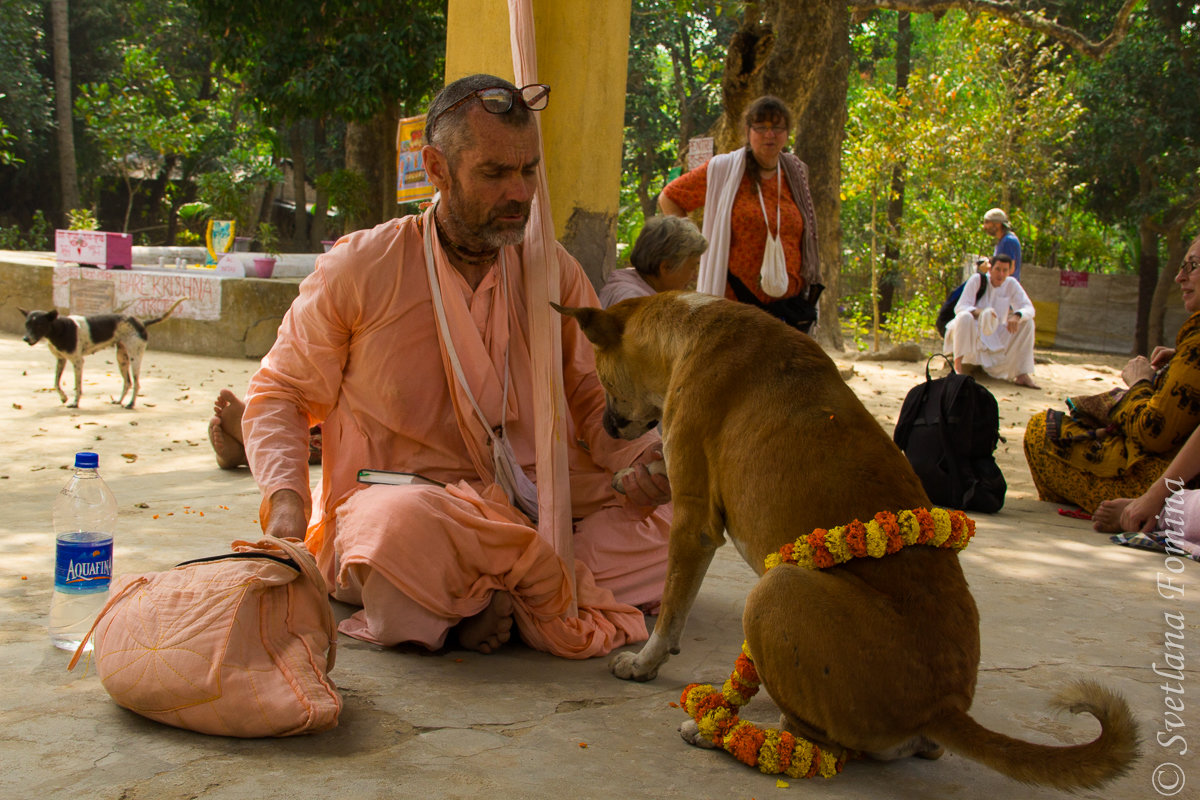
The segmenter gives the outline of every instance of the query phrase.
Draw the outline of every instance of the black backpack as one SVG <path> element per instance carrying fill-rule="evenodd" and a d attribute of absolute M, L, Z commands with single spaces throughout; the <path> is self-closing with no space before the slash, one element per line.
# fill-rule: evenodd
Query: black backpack
<path fill-rule="evenodd" d="M 993 455 L 999 439 L 999 419 L 997 402 L 992 394 L 968 375 L 954 373 L 936 380 L 930 378 L 930 361 L 941 356 L 949 363 L 950 359 L 940 353 L 927 360 L 925 382 L 911 389 L 904 401 L 893 437 L 896 443 L 905 454 L 930 498 L 938 506 L 989 513 L 996 512 L 1003 506 L 1007 485 Z"/>

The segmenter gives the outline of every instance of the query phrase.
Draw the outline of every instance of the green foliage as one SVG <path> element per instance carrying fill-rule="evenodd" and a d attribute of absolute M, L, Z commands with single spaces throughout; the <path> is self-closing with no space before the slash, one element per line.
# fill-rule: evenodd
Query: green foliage
<path fill-rule="evenodd" d="M 10 133 L 1 119 L 0 122 L 0 165 L 11 165 L 21 163 L 23 160 L 14 155 L 11 148 L 16 141 L 16 136 Z M 0 100 L 5 96 L 0 92 Z"/>
<path fill-rule="evenodd" d="M 0 18 L 0 120 L 0 165 L 27 159 L 47 148 L 41 137 L 53 130 L 54 96 L 52 88 L 44 19 L 46 15 L 43 3 L 36 0 L 5 0 Z"/>
<path fill-rule="evenodd" d="M 20 227 L 14 225 L 9 227 L 0 226 L 0 250 L 18 250 L 47 251 L 53 249 L 52 239 L 54 231 L 53 227 L 40 209 L 33 213 L 32 222 L 29 228 L 23 231 Z"/>
<path fill-rule="evenodd" d="M 1150 3 L 1150 12 L 1136 16 L 1126 42 L 1104 61 L 1080 65 L 1079 96 L 1088 109 L 1071 143 L 1072 178 L 1080 183 L 1082 201 L 1108 221 L 1136 228 L 1138 220 L 1144 217 L 1163 227 L 1195 218 L 1200 198 L 1200 9 L 1195 3 L 1168 2 Z"/>
<path fill-rule="evenodd" d="M 892 166 L 903 162 L 906 188 L 900 245 L 899 303 L 889 325 L 905 329 L 908 317 L 921 320 L 961 278 L 963 264 L 971 254 L 990 254 L 995 242 L 980 230 L 983 211 L 996 205 L 1006 209 L 1022 242 L 1025 263 L 1097 272 L 1131 268 L 1133 261 L 1121 231 L 1086 209 L 1085 187 L 1071 183 L 1069 172 L 1079 126 L 1088 111 L 1078 95 L 1074 61 L 1064 58 L 1060 46 L 990 17 L 972 17 L 953 10 L 939 21 L 928 15 L 914 15 L 913 70 L 906 93 L 898 97 L 894 85 L 894 13 L 878 12 L 856 28 L 852 46 L 858 63 L 852 73 L 844 155 L 842 223 L 844 252 L 843 285 L 850 294 L 869 285 L 874 230 L 876 267 L 880 267 L 886 225 L 882 217 L 890 195 Z"/>
<path fill-rule="evenodd" d="M 352 120 L 366 120 L 397 103 L 412 107 L 439 87 L 445 46 L 445 0 L 325 0 L 321 2 L 294 2 L 290 0 L 191 0 L 226 66 L 240 74 L 252 95 L 278 119 L 338 116 Z"/>
<path fill-rule="evenodd" d="M 68 220 L 68 230 L 96 231 L 100 230 L 100 226 L 93 211 L 86 208 L 70 209 L 67 214 Z"/>
<path fill-rule="evenodd" d="M 732 4 L 709 0 L 633 0 L 626 101 L 622 183 L 618 240 L 631 246 L 646 216 L 655 213 L 654 201 L 667 180 L 669 171 L 684 162 L 689 138 L 705 135 L 721 114 L 720 86 L 724 66 L 725 46 L 736 24 L 736 17 L 726 9 Z"/>
<path fill-rule="evenodd" d="M 326 193 L 329 199 L 330 212 L 335 214 L 339 230 L 344 231 L 345 220 L 360 218 L 367 212 L 367 199 L 370 189 L 368 182 L 361 174 L 345 169 L 337 169 L 318 176 L 315 181 L 318 190 Z"/>
<path fill-rule="evenodd" d="M 104 155 L 110 171 L 120 175 L 128 190 L 129 197 L 124 230 L 128 229 L 129 216 L 133 201 L 132 174 L 135 170 L 157 171 L 167 156 L 192 153 L 206 132 L 206 123 L 193 102 L 179 92 L 173 79 L 158 60 L 157 54 L 140 45 L 124 45 L 122 71 L 106 83 L 89 84 L 80 88 L 75 105 L 76 111 Z"/>
<path fill-rule="evenodd" d="M 279 249 L 280 243 L 278 231 L 275 225 L 268 222 L 261 222 L 257 227 L 256 240 L 261 250 L 269 256 L 276 257 L 280 256 Z"/>
<path fill-rule="evenodd" d="M 177 243 L 182 246 L 195 245 L 202 244 L 204 240 L 199 233 L 188 229 L 184 229 L 179 232 L 177 236 Z"/>

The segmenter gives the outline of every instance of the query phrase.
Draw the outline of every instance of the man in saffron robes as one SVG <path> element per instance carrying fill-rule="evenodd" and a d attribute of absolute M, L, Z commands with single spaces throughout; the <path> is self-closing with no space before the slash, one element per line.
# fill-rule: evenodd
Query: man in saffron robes
<path fill-rule="evenodd" d="M 575 564 L 566 566 L 529 520 L 536 513 L 534 409 L 549 389 L 533 385 L 532 362 L 540 343 L 530 340 L 524 269 L 550 269 L 565 306 L 599 305 L 594 290 L 577 262 L 555 243 L 549 265 L 524 263 L 523 236 L 536 186 L 540 149 L 533 112 L 546 106 L 548 87 L 518 88 L 494 76 L 474 75 L 452 83 L 436 96 L 427 115 L 424 166 L 440 197 L 428 211 L 348 235 L 319 260 L 281 324 L 277 340 L 248 386 L 243 428 L 250 467 L 262 491 L 261 519 L 267 535 L 305 538 L 337 599 L 363 607 L 339 628 L 350 636 L 386 645 L 409 641 L 439 649 L 451 633 L 461 646 L 490 653 L 509 638 L 514 621 L 525 643 L 573 659 L 599 655 L 647 637 L 641 610 L 656 606 L 665 580 L 670 488 L 662 476 L 650 476 L 644 464 L 661 457 L 661 444 L 654 432 L 633 443 L 615 440 L 603 431 L 604 399 L 590 347 L 572 320 L 560 320 Z M 415 472 L 437 483 L 365 486 L 356 480 L 360 469 Z M 322 482 L 309 495 L 308 430 L 323 425 Z M 623 479 L 623 496 L 612 489 L 612 473 L 632 465 L 638 467 Z M 570 568 L 577 585 L 579 616 L 570 618 Z"/>

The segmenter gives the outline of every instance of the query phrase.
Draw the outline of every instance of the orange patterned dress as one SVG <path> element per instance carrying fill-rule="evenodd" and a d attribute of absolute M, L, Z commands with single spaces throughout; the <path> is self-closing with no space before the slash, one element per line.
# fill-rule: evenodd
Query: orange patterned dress
<path fill-rule="evenodd" d="M 1055 411 L 1045 411 L 1031 418 L 1025 431 L 1024 451 L 1041 500 L 1075 503 L 1091 514 L 1103 500 L 1138 497 L 1156 481 L 1200 422 L 1200 312 L 1188 318 L 1177 335 L 1176 354 L 1153 382 L 1143 381 L 1134 384 L 1110 411 L 1107 431 L 1092 439 L 1088 426 L 1070 417 L 1063 418 L 1057 441 L 1047 435 L 1048 419 Z"/>

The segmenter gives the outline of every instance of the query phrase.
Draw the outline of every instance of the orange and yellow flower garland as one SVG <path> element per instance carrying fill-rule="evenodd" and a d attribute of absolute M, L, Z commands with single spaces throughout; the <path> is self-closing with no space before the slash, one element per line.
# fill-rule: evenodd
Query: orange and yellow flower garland
<path fill-rule="evenodd" d="M 733 672 L 720 691 L 707 684 L 691 684 L 685 688 L 679 703 L 697 723 L 701 734 L 745 763 L 767 774 L 785 773 L 794 778 L 820 776 L 828 778 L 840 773 L 846 759 L 846 753 L 835 756 L 809 741 L 775 729 L 763 729 L 738 717 L 738 710 L 757 693 L 760 683 L 747 644 L 744 643 Z M 784 562 L 811 569 L 825 569 L 859 557 L 879 558 L 911 545 L 925 545 L 962 551 L 975 534 L 975 523 L 961 511 L 918 508 L 897 513 L 879 512 L 866 524 L 858 520 L 829 530 L 819 529 L 788 544 L 766 558 L 765 565 L 768 570 Z"/>
<path fill-rule="evenodd" d="M 738 717 L 738 710 L 757 693 L 760 683 L 746 643 L 732 673 L 720 692 L 710 685 L 692 684 L 685 688 L 679 703 L 697 723 L 701 734 L 746 764 L 756 767 L 765 774 L 785 774 L 794 778 L 806 778 L 818 775 L 828 778 L 840 773 L 845 761 L 845 753 L 836 756 L 809 741 L 786 732 L 770 728 L 764 729 Z"/>
<path fill-rule="evenodd" d="M 961 511 L 936 508 L 930 510 L 919 508 L 897 513 L 881 512 L 865 524 L 858 520 L 827 530 L 819 528 L 789 544 L 767 557 L 765 563 L 767 570 L 784 562 L 808 568 L 823 569 L 844 563 L 856 557 L 878 558 L 898 551 L 904 547 L 918 544 L 960 550 L 966 547 L 975 532 L 975 523 Z"/>

